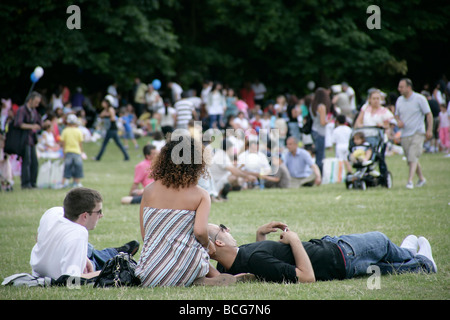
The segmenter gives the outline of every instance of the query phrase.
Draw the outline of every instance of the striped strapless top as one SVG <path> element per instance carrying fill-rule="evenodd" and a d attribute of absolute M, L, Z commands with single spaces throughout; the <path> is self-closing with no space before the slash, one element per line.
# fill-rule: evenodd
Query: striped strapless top
<path fill-rule="evenodd" d="M 206 251 L 195 237 L 193 231 L 195 216 L 196 212 L 189 210 L 159 209 L 148 207 L 144 207 L 143 212 L 143 221 L 145 234 L 142 252 L 136 270 L 136 274 L 140 279 L 143 287 L 168 286 L 188 286 L 192 284 L 194 280 L 200 277 L 204 277 L 209 272 L 209 257 Z"/>

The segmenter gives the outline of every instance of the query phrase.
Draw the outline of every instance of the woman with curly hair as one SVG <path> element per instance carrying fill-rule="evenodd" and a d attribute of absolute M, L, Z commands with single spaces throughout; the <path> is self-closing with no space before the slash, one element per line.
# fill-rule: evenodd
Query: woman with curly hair
<path fill-rule="evenodd" d="M 207 191 L 197 186 L 198 179 L 206 172 L 207 165 L 202 143 L 188 136 L 178 136 L 173 135 L 168 140 L 158 156 L 153 162 L 150 175 L 155 181 L 144 189 L 140 210 L 140 220 L 141 232 L 144 242 L 136 273 L 144 287 L 165 286 L 188 286 L 192 284 L 213 285 L 225 285 L 236 282 L 236 277 L 220 273 L 210 265 L 208 254 L 212 254 L 216 251 L 214 245 L 208 236 L 208 221 L 211 202 Z"/>

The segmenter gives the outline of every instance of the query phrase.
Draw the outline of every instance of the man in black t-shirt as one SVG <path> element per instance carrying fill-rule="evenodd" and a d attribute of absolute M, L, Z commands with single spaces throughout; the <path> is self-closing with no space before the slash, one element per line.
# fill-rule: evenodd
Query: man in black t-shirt
<path fill-rule="evenodd" d="M 237 247 L 236 241 L 229 232 L 228 228 L 223 225 L 210 224 L 208 228 L 209 236 L 216 250 L 210 257 L 218 262 L 217 268 L 218 272 L 234 274 L 249 273 L 253 274 L 260 280 L 275 282 L 311 282 L 338 279 L 344 279 L 369 273 L 367 268 L 373 265 L 378 266 L 381 274 L 397 272 L 437 272 L 437 268 L 431 253 L 431 247 L 427 239 L 411 235 L 405 238 L 401 246 L 396 246 L 382 232 L 373 232 L 335 237 L 326 236 L 321 239 L 313 239 L 307 242 L 301 242 L 297 234 L 289 229 L 286 224 L 279 222 L 271 222 L 258 228 L 255 242 Z M 266 234 L 282 230 L 279 242 L 266 240 Z"/>

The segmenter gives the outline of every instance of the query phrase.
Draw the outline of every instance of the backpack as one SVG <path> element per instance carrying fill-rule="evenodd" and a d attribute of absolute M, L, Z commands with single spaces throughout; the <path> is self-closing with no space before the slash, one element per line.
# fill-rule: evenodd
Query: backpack
<path fill-rule="evenodd" d="M 94 287 L 117 287 L 134 286 L 138 286 L 142 283 L 135 274 L 135 270 L 137 265 L 137 262 L 133 260 L 129 254 L 121 252 L 120 253 L 106 262 L 102 269 L 100 273 L 95 280 Z"/>

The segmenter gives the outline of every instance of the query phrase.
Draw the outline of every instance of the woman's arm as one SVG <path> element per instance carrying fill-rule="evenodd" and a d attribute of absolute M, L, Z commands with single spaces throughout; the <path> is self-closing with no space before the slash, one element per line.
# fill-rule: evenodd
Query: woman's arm
<path fill-rule="evenodd" d="M 318 107 L 317 111 L 318 111 L 320 118 L 320 122 L 321 126 L 325 126 L 327 123 L 327 118 L 326 109 L 325 105 L 321 104 Z"/>
<path fill-rule="evenodd" d="M 365 111 L 361 110 L 355 122 L 355 126 L 356 128 L 363 127 L 364 112 Z"/>
<path fill-rule="evenodd" d="M 145 206 L 149 206 L 147 204 L 147 199 L 149 191 L 150 193 L 149 189 L 151 185 L 148 185 L 144 190 L 141 201 L 140 206 L 140 226 L 141 234 L 143 241 L 145 238 L 145 231 L 143 219 L 143 210 Z"/>
<path fill-rule="evenodd" d="M 109 112 L 110 120 L 113 122 L 117 121 L 116 120 L 116 115 L 115 111 L 113 107 L 109 107 L 108 112 Z"/>
<path fill-rule="evenodd" d="M 215 246 L 210 240 L 208 234 L 208 222 L 211 204 L 211 200 L 209 195 L 207 191 L 203 189 L 199 188 L 201 195 L 201 199 L 199 204 L 196 210 L 196 214 L 194 224 L 194 234 L 196 238 L 200 243 L 208 252 L 211 256 L 215 251 Z"/>

